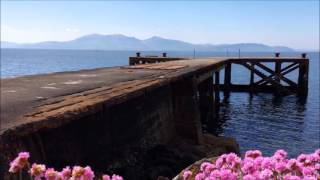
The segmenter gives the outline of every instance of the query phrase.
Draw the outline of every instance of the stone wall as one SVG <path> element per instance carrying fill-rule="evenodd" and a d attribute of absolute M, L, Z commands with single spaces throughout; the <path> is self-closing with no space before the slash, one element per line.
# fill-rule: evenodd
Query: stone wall
<path fill-rule="evenodd" d="M 158 88 L 146 91 L 140 96 L 129 100 L 124 103 L 109 107 L 105 107 L 104 103 L 95 105 L 95 113 L 87 115 L 58 128 L 47 128 L 22 137 L 18 137 L 12 134 L 3 138 L 0 144 L 1 152 L 0 159 L 1 165 L 1 177 L 8 178 L 7 173 L 9 161 L 16 156 L 19 151 L 30 151 L 32 162 L 44 163 L 50 166 L 58 168 L 58 170 L 67 165 L 89 165 L 98 172 L 113 173 L 117 173 L 122 175 L 128 179 L 155 179 L 158 175 L 172 176 L 176 174 L 183 168 L 196 160 L 213 152 L 217 145 L 214 145 L 215 139 L 210 141 L 202 135 L 201 128 L 199 104 L 197 84 L 194 78 L 186 78 L 172 84 L 162 86 Z M 238 151 L 234 148 L 231 148 L 230 151 Z M 219 146 L 222 146 L 221 141 Z"/>

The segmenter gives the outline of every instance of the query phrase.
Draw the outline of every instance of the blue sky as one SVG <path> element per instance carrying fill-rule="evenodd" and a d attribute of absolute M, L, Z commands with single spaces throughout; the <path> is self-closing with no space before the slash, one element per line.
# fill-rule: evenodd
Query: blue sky
<path fill-rule="evenodd" d="M 105 34 L 122 34 L 136 37 L 140 39 L 145 39 L 155 35 L 167 38 L 181 40 L 194 43 L 210 43 L 214 44 L 250 42 L 263 43 L 270 45 L 282 45 L 300 49 L 319 49 L 319 1 L 196 1 L 120 1 L 55 1 L 1 1 L 1 40 L 16 42 L 35 42 L 52 40 L 57 41 L 64 41 L 73 39 L 83 35 L 94 33 Z"/>

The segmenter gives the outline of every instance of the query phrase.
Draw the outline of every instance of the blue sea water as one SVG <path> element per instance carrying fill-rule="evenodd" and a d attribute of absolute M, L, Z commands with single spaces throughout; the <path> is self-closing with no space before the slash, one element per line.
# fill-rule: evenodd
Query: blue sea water
<path fill-rule="evenodd" d="M 282 97 L 275 97 L 273 94 L 261 93 L 251 95 L 247 93 L 231 93 L 229 98 L 220 109 L 219 127 L 212 133 L 222 136 L 227 136 L 234 137 L 239 143 L 241 148 L 241 152 L 251 149 L 261 149 L 265 155 L 270 155 L 277 149 L 285 149 L 292 158 L 301 153 L 310 153 L 320 147 L 320 128 L 319 73 L 320 66 L 319 62 L 319 52 L 309 52 L 308 56 L 310 60 L 309 83 L 309 93 L 307 99 L 301 99 L 293 95 Z M 73 71 L 83 69 L 89 69 L 101 67 L 109 67 L 127 65 L 129 56 L 134 56 L 136 52 L 130 51 L 104 51 L 82 50 L 39 50 L 17 49 L 1 49 L 1 78 L 66 71 Z M 249 72 L 244 68 L 234 64 L 232 72 L 232 84 L 249 83 Z M 196 52 L 196 57 L 203 57 L 226 56 L 227 54 L 223 52 L 219 53 L 215 52 Z M 194 52 L 168 52 L 168 56 L 182 57 L 192 57 Z M 262 53 L 242 53 L 241 56 L 249 56 L 253 57 L 262 56 L 273 56 L 273 53 Z M 283 53 L 280 56 L 300 56 L 299 52 Z M 160 55 L 162 52 L 142 52 L 142 55 Z M 297 79 L 297 73 L 296 71 L 289 75 L 289 79 Z M 238 56 L 238 53 L 229 52 L 227 56 Z"/>

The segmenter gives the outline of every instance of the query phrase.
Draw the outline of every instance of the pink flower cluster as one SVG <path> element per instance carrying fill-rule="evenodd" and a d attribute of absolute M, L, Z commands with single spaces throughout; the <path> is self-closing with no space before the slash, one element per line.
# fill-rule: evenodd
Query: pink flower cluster
<path fill-rule="evenodd" d="M 31 177 L 35 180 L 43 180 L 41 179 L 50 180 L 94 180 L 95 176 L 94 172 L 91 168 L 90 166 L 83 167 L 79 166 L 74 166 L 72 169 L 68 166 L 64 168 L 60 172 L 55 170 L 54 168 L 48 168 L 43 164 L 39 164 L 33 163 L 31 167 L 28 172 L 29 172 L 30 176 Z M 20 172 L 25 168 L 30 166 L 28 161 L 29 157 L 29 153 L 27 152 L 22 152 L 10 163 L 10 167 L 9 172 L 13 174 Z M 114 174 L 110 177 L 109 175 L 104 175 L 103 174 L 101 178 L 98 179 L 107 180 L 124 180 L 121 176 Z"/>
<path fill-rule="evenodd" d="M 9 172 L 11 173 L 15 173 L 20 171 L 27 166 L 28 162 L 28 160 L 30 156 L 28 152 L 20 152 L 16 158 L 10 163 L 10 167 Z"/>
<path fill-rule="evenodd" d="M 218 157 L 214 163 L 206 162 L 202 163 L 198 172 L 193 172 L 189 170 L 183 172 L 182 177 L 183 180 L 189 180 L 193 179 L 198 180 L 234 180 L 238 179 L 247 180 L 268 180 L 272 179 L 289 180 L 320 180 L 320 148 L 311 154 L 301 154 L 295 159 L 287 159 L 287 153 L 283 150 L 277 150 L 272 157 L 264 157 L 260 151 L 256 150 L 246 152 L 243 160 L 234 153 L 224 154 Z"/>

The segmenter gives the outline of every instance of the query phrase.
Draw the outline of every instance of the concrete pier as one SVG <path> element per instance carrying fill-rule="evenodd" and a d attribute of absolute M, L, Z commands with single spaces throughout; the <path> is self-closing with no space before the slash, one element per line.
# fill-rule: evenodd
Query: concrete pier
<path fill-rule="evenodd" d="M 1 101 L 0 156 L 0 177 L 7 177 L 8 163 L 21 151 L 30 151 L 34 160 L 45 162 L 58 167 L 75 164 L 90 164 L 96 168 L 105 167 L 105 163 L 112 163 L 120 159 L 128 160 L 133 158 L 132 149 L 149 149 L 160 144 L 169 144 L 175 141 L 186 140 L 189 145 L 202 146 L 209 151 L 222 146 L 214 143 L 220 142 L 203 134 L 202 123 L 214 124 L 216 116 L 216 102 L 220 100 L 219 91 L 225 91 L 225 95 L 234 90 L 248 90 L 254 91 L 265 90 L 306 94 L 308 83 L 308 61 L 305 57 L 297 58 L 211 58 L 191 60 L 185 60 L 169 58 L 165 53 L 164 57 L 143 57 L 139 56 L 130 58 L 130 66 L 98 69 L 1 79 Z M 261 77 L 261 81 L 255 82 L 251 81 L 250 85 L 232 85 L 231 80 L 231 64 L 240 64 L 247 68 L 255 74 Z M 297 84 L 283 77 L 288 73 L 299 67 L 299 78 Z M 263 62 L 290 63 L 290 65 L 272 70 L 262 64 Z M 220 83 L 219 72 L 225 68 L 225 75 L 224 84 Z M 236 151 L 235 145 L 225 145 L 225 151 Z M 256 69 L 257 66 L 263 67 L 269 76 Z M 279 81 L 288 82 L 288 85 L 282 85 Z"/>
<path fill-rule="evenodd" d="M 150 64 L 70 72 L 12 78 L 1 80 L 1 112 L 0 157 L 1 177 L 6 176 L 9 163 L 20 151 L 29 151 L 32 155 L 32 159 L 59 167 L 78 164 L 89 164 L 98 169 L 114 162 L 133 158 L 132 149 L 140 149 L 147 150 L 158 145 L 171 143 L 177 139 L 187 139 L 189 144 L 199 145 L 203 142 L 197 94 L 197 86 L 211 76 L 202 79 L 202 75 L 217 68 L 223 64 L 223 59 L 204 59 L 197 61 L 182 60 L 156 64 Z"/>

